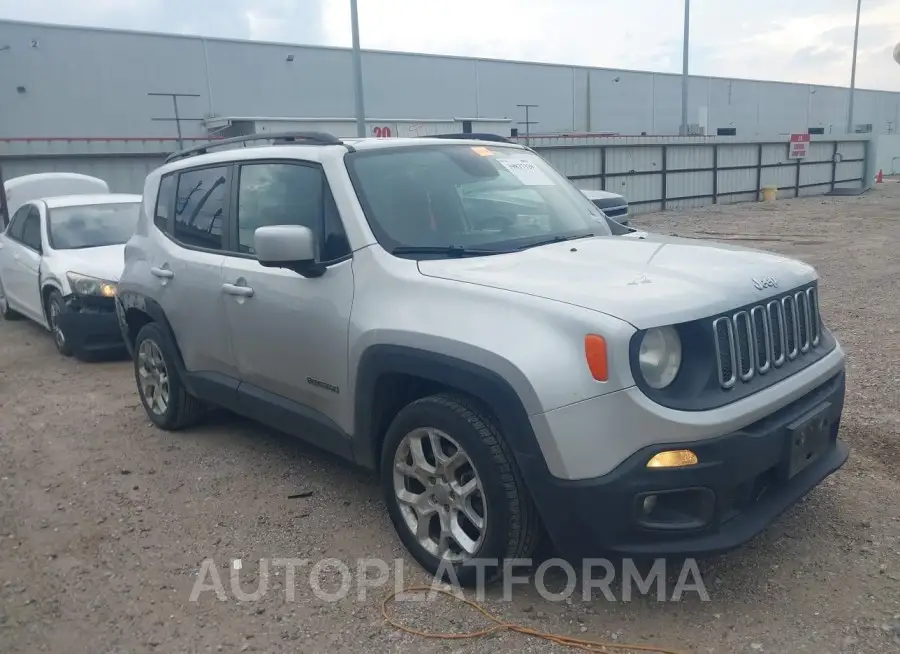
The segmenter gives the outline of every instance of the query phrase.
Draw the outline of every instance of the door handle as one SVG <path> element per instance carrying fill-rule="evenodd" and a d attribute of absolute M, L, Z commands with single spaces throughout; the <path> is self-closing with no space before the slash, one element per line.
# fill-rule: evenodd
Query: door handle
<path fill-rule="evenodd" d="M 151 267 L 150 271 L 153 276 L 164 279 L 170 279 L 174 277 L 174 272 L 168 269 L 161 268 L 157 267 Z"/>
<path fill-rule="evenodd" d="M 222 286 L 224 292 L 231 295 L 242 297 L 251 297 L 255 294 L 253 288 L 245 286 L 239 286 L 225 282 Z"/>

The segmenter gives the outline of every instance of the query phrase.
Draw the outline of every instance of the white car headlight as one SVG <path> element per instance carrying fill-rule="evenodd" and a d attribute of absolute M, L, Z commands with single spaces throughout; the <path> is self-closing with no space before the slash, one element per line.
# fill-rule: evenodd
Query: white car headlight
<path fill-rule="evenodd" d="M 109 281 L 69 271 L 67 277 L 74 293 L 78 295 L 86 296 L 115 297 L 117 292 L 117 288 L 116 283 Z"/>
<path fill-rule="evenodd" d="M 652 388 L 657 390 L 665 388 L 673 382 L 679 371 L 682 359 L 682 348 L 680 338 L 677 332 L 672 326 L 649 329 L 644 335 L 641 342 L 639 352 L 639 366 L 645 382 Z"/>

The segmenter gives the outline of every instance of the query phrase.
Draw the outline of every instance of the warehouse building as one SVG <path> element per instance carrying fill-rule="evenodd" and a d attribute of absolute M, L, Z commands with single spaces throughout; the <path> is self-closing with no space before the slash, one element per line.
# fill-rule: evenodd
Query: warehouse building
<path fill-rule="evenodd" d="M 186 138 L 282 129 L 327 129 L 341 135 L 355 134 L 351 52 L 345 49 L 0 21 L 0 138 L 164 138 L 176 136 L 179 126 Z M 525 131 L 523 105 L 530 104 L 531 133 L 677 134 L 680 122 L 681 78 L 677 75 L 596 68 L 364 50 L 365 99 L 370 133 L 384 135 L 421 135 L 443 131 Z M 848 90 L 843 88 L 694 76 L 689 83 L 689 119 L 692 134 L 735 133 L 738 137 L 755 138 L 808 130 L 828 135 L 846 133 Z M 893 134 L 900 124 L 900 93 L 858 89 L 855 104 L 856 133 Z"/>

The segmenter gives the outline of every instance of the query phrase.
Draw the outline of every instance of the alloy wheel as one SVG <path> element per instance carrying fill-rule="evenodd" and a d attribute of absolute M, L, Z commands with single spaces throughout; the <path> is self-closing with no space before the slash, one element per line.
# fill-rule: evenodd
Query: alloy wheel
<path fill-rule="evenodd" d="M 397 448 L 394 458 L 393 487 L 403 520 L 420 545 L 433 556 L 454 563 L 468 561 L 479 551 L 485 537 L 488 517 L 483 484 L 469 456 L 455 440 L 442 431 L 432 428 L 418 428 L 405 435 Z"/>
<path fill-rule="evenodd" d="M 62 351 L 66 346 L 65 336 L 59 325 L 60 310 L 59 305 L 55 302 L 51 302 L 50 309 L 50 325 L 57 348 Z"/>
<path fill-rule="evenodd" d="M 140 345 L 138 352 L 138 363 L 137 367 L 140 390 L 146 405 L 154 414 L 161 416 L 165 414 L 168 408 L 170 388 L 167 367 L 160 348 L 152 339 L 145 339 Z"/>

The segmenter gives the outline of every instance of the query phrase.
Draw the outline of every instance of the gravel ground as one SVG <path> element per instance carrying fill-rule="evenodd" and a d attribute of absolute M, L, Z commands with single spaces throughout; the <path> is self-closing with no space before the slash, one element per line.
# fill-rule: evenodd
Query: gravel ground
<path fill-rule="evenodd" d="M 229 562 L 240 558 L 242 591 L 252 593 L 261 575 L 259 559 L 333 557 L 353 566 L 359 558 L 402 559 L 405 584 L 427 581 L 394 537 L 372 477 L 295 441 L 226 415 L 179 436 L 153 430 L 137 400 L 129 362 L 85 363 L 59 358 L 48 335 L 25 321 L 0 325 L 0 651 L 85 653 L 250 651 L 265 652 L 561 652 L 570 650 L 506 631 L 475 641 L 437 641 L 404 634 L 382 622 L 380 604 L 386 588 L 371 589 L 360 599 L 355 585 L 343 600 L 326 602 L 309 587 L 310 567 L 297 569 L 293 602 L 286 597 L 284 568 L 270 568 L 268 591 L 255 601 L 239 601 L 230 584 Z M 900 506 L 896 461 L 900 452 L 900 326 L 900 184 L 891 182 L 860 198 L 819 198 L 716 207 L 639 217 L 636 223 L 655 231 L 715 239 L 738 238 L 748 245 L 781 252 L 813 263 L 822 275 L 821 303 L 824 316 L 848 352 L 848 397 L 841 434 L 853 447 L 850 463 L 743 549 L 698 564 L 709 602 L 688 589 L 679 602 L 659 602 L 655 593 L 622 601 L 621 586 L 613 584 L 616 601 L 606 601 L 599 592 L 588 602 L 576 591 L 571 603 L 543 600 L 532 584 L 517 585 L 511 601 L 502 600 L 502 587 L 491 589 L 483 604 L 504 619 L 541 630 L 587 638 L 658 645 L 686 652 L 900 652 Z M 484 626 L 484 620 L 465 606 L 438 599 L 433 603 L 399 602 L 396 614 L 421 629 L 460 631 Z M 204 560 L 213 560 L 226 592 L 223 602 L 210 590 L 189 601 Z M 338 577 L 325 571 L 320 592 L 336 592 Z M 547 575 L 549 589 L 557 591 L 566 580 L 559 572 Z M 672 576 L 665 597 L 674 593 Z"/>

